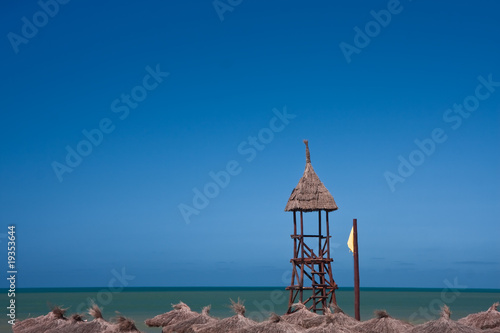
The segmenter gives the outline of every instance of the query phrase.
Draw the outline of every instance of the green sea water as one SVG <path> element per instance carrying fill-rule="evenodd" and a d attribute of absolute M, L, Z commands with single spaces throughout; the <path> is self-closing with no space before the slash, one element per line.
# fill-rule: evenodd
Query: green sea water
<path fill-rule="evenodd" d="M 85 312 L 92 300 L 103 309 L 104 318 L 110 320 L 119 313 L 134 320 L 141 331 L 161 333 L 161 328 L 149 328 L 144 325 L 144 320 L 171 310 L 171 304 L 182 301 L 199 313 L 205 305 L 211 305 L 211 315 L 218 318 L 229 317 L 232 313 L 229 307 L 230 299 L 236 300 L 239 298 L 245 301 L 247 316 L 258 321 L 266 319 L 271 311 L 282 315 L 287 311 L 288 293 L 283 287 L 255 288 L 132 288 L 112 290 L 104 288 L 54 289 L 20 289 L 16 294 L 16 317 L 21 320 L 47 314 L 52 304 L 68 308 L 68 314 Z M 391 316 L 414 323 L 421 323 L 438 317 L 440 308 L 445 302 L 452 311 L 452 319 L 458 319 L 471 313 L 485 311 L 495 302 L 500 300 L 500 290 L 479 290 L 447 288 L 443 289 L 396 289 L 366 288 L 361 290 L 361 320 L 373 318 L 373 311 L 377 309 L 385 309 Z M 341 289 L 336 292 L 338 305 L 348 314 L 354 316 L 354 294 L 352 289 Z M 0 332 L 12 332 L 11 327 L 8 323 L 7 310 L 8 303 L 7 290 L 3 290 L 0 299 L 4 312 L 0 327 Z"/>

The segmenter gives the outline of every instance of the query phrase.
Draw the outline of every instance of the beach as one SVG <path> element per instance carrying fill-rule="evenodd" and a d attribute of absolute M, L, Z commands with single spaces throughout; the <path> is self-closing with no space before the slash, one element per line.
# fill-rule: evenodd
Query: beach
<path fill-rule="evenodd" d="M 259 321 L 266 320 L 272 311 L 280 315 L 286 313 L 288 302 L 288 293 L 284 287 L 261 287 L 249 288 L 222 287 L 218 288 L 130 288 L 114 292 L 104 288 L 93 288 L 21 289 L 16 296 L 16 315 L 19 320 L 47 314 L 52 304 L 68 309 L 67 315 L 77 312 L 81 313 L 86 312 L 92 299 L 101 308 L 105 319 L 110 320 L 116 316 L 116 312 L 135 321 L 138 329 L 146 333 L 161 332 L 160 328 L 147 327 L 143 322 L 147 319 L 172 310 L 171 304 L 183 301 L 194 311 L 200 312 L 205 305 L 211 305 L 210 315 L 221 319 L 234 315 L 229 307 L 231 298 L 235 301 L 239 298 L 245 301 L 246 317 Z M 443 289 L 361 288 L 361 320 L 367 320 L 374 317 L 373 310 L 384 309 L 393 317 L 416 324 L 438 318 L 441 306 L 446 303 L 452 311 L 451 319 L 457 320 L 470 314 L 487 310 L 495 302 L 500 301 L 500 290 L 462 289 L 447 288 Z M 347 288 L 336 291 L 338 304 L 348 315 L 353 316 L 353 290 Z M 5 317 L 0 326 L 0 332 L 8 332 L 12 330 Z M 2 300 L 7 300 L 6 292 L 2 292 Z M 88 320 L 93 319 L 87 315 Z"/>

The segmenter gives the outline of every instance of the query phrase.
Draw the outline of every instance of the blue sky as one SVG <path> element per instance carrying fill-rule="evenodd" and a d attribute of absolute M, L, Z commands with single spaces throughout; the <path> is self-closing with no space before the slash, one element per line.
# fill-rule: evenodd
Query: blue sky
<path fill-rule="evenodd" d="M 498 2 L 448 1 L 235 1 L 178 1 L 118 2 L 76 1 L 48 2 L 7 2 L 2 4 L 1 82 L 0 239 L 5 264 L 7 225 L 16 224 L 18 287 L 61 287 L 106 286 L 117 272 L 127 272 L 127 286 L 275 286 L 288 284 L 292 246 L 292 215 L 283 211 L 289 195 L 303 173 L 305 162 L 303 139 L 309 139 L 312 165 L 340 208 L 331 214 L 334 276 L 339 286 L 353 286 L 352 257 L 346 245 L 353 218 L 358 218 L 362 287 L 446 287 L 449 280 L 470 288 L 500 288 L 499 192 L 500 94 L 500 31 Z M 209 199 L 196 199 L 196 192 L 208 191 Z M 219 175 L 219 186 L 213 180 L 214 173 Z"/>

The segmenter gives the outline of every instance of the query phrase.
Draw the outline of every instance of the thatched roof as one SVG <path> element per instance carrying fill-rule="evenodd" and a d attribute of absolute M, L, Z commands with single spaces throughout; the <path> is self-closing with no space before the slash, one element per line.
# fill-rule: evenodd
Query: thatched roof
<path fill-rule="evenodd" d="M 317 327 L 321 326 L 325 324 L 328 317 L 333 315 L 330 313 L 325 313 L 325 315 L 305 319 L 301 322 L 301 326 L 305 328 L 310 328 Z"/>
<path fill-rule="evenodd" d="M 145 324 L 150 327 L 161 327 L 169 325 L 173 325 L 182 321 L 193 318 L 198 316 L 199 314 L 191 310 L 187 304 L 182 302 L 172 305 L 174 310 L 168 312 L 154 317 L 145 321 Z"/>
<path fill-rule="evenodd" d="M 202 314 L 199 314 L 195 317 L 176 323 L 177 324 L 163 326 L 162 333 L 194 333 L 193 328 L 192 330 L 193 325 L 200 324 L 214 323 L 218 320 L 209 316 L 210 306 L 203 307 Z"/>
<path fill-rule="evenodd" d="M 450 319 L 451 312 L 448 307 L 444 305 L 441 313 L 441 317 L 436 320 L 430 321 L 414 327 L 407 332 L 411 333 L 477 333 L 482 331 L 478 329 L 461 324 Z"/>
<path fill-rule="evenodd" d="M 21 321 L 17 321 L 12 328 L 14 333 L 34 333 L 45 332 L 52 329 L 65 325 L 69 320 L 64 316 L 66 310 L 56 306 L 47 315 L 41 316 L 34 318 L 29 318 Z"/>
<path fill-rule="evenodd" d="M 365 333 L 399 333 L 406 332 L 413 327 L 412 325 L 406 322 L 390 317 L 387 312 L 383 310 L 376 310 L 375 313 L 376 317 L 367 321 L 360 323 L 354 327 L 354 332 Z"/>
<path fill-rule="evenodd" d="M 193 325 L 192 330 L 196 333 L 212 333 L 233 332 L 257 324 L 256 322 L 252 320 L 245 317 L 245 308 L 242 302 L 238 299 L 237 303 L 231 300 L 231 309 L 235 312 L 235 316 L 223 319 L 213 323 L 201 324 Z"/>
<path fill-rule="evenodd" d="M 322 325 L 317 327 L 313 327 L 306 330 L 305 332 L 308 333 L 352 333 L 353 331 L 351 327 L 346 327 L 338 325 L 331 323 L 326 322 Z"/>
<path fill-rule="evenodd" d="M 281 318 L 285 322 L 302 326 L 303 321 L 309 319 L 319 317 L 321 316 L 308 310 L 308 308 L 302 303 L 296 303 L 291 306 L 296 310 L 292 313 L 283 315 Z"/>
<path fill-rule="evenodd" d="M 77 326 L 76 325 L 84 322 L 84 316 L 80 314 L 74 313 L 76 314 L 72 314 L 68 320 L 66 320 L 64 324 L 58 326 L 48 330 L 44 333 L 51 333 L 70 332 L 74 332 L 77 330 L 73 329 Z"/>
<path fill-rule="evenodd" d="M 306 165 L 304 173 L 298 184 L 292 192 L 285 208 L 285 211 L 302 211 L 307 212 L 323 210 L 330 211 L 338 210 L 338 208 L 333 197 L 320 180 L 311 165 L 310 156 L 308 145 L 308 141 L 304 140 L 306 147 Z"/>
<path fill-rule="evenodd" d="M 79 314 L 74 314 L 62 324 L 47 330 L 44 330 L 42 326 L 37 326 L 34 332 L 55 333 L 136 333 L 140 332 L 133 321 L 122 316 L 118 316 L 115 321 L 115 323 L 108 322 L 103 318 L 102 313 L 98 306 L 94 304 L 89 310 L 89 313 L 95 318 L 89 322 L 83 320 L 83 316 Z"/>
<path fill-rule="evenodd" d="M 499 302 L 495 303 L 486 311 L 469 315 L 466 317 L 462 318 L 457 322 L 465 325 L 474 327 L 482 329 L 496 328 L 500 328 L 500 313 L 497 309 Z"/>
<path fill-rule="evenodd" d="M 324 315 L 304 320 L 301 325 L 306 328 L 311 328 L 318 327 L 326 325 L 329 326 L 344 327 L 348 328 L 359 324 L 359 321 L 345 314 L 339 306 L 332 305 L 334 312 L 327 308 Z"/>
<path fill-rule="evenodd" d="M 131 320 L 122 316 L 118 316 L 115 321 L 117 322 L 113 324 L 106 329 L 103 333 L 133 333 L 140 332 L 135 325 L 134 321 Z"/>
<path fill-rule="evenodd" d="M 92 321 L 86 321 L 78 320 L 78 316 L 81 320 L 81 315 L 74 315 L 64 324 L 50 330 L 46 331 L 46 333 L 101 333 L 113 328 L 113 324 L 108 322 L 103 318 L 102 313 L 98 306 L 94 304 L 87 312 L 94 318 Z"/>
<path fill-rule="evenodd" d="M 305 332 L 304 328 L 300 327 L 300 326 L 288 323 L 282 320 L 281 317 L 274 313 L 273 313 L 268 320 L 258 324 L 245 328 L 238 330 L 237 333 L 271 333 L 269 332 L 276 333 L 300 333 Z"/>
<path fill-rule="evenodd" d="M 496 327 L 498 328 L 493 328 L 481 330 L 480 332 L 483 333 L 500 333 L 500 327 Z"/>
<path fill-rule="evenodd" d="M 69 319 L 72 322 L 84 322 L 85 320 L 85 316 L 81 314 L 75 313 L 71 315 Z"/>

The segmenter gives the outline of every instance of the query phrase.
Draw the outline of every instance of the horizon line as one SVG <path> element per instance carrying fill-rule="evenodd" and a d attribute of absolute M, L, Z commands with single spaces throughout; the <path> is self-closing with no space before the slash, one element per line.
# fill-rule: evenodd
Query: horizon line
<path fill-rule="evenodd" d="M 252 290 L 263 289 L 267 290 L 278 289 L 285 289 L 287 286 L 142 286 L 140 287 L 123 287 L 122 291 L 164 291 L 187 290 Z M 54 291 L 81 292 L 105 289 L 108 287 L 24 287 L 22 288 L 16 288 L 16 292 L 49 292 Z M 433 291 L 442 291 L 443 287 L 364 287 L 360 287 L 360 291 Z M 500 292 L 500 288 L 465 288 L 460 290 L 463 292 Z M 354 287 L 340 287 L 337 291 L 350 291 L 354 290 Z M 8 292 L 10 288 L 0 288 L 0 292 Z"/>

